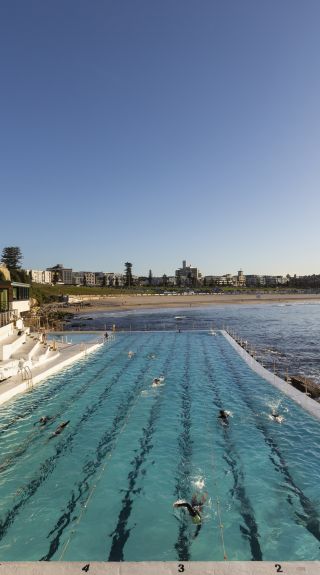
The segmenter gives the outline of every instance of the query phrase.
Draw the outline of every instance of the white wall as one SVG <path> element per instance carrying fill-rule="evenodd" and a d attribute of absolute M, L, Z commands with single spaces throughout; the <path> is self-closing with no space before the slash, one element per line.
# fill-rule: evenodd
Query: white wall
<path fill-rule="evenodd" d="M 7 325 L 0 328 L 0 341 L 4 339 L 13 335 L 14 327 L 13 323 L 11 323 Z"/>
<path fill-rule="evenodd" d="M 30 301 L 28 300 L 23 300 L 19 301 L 15 301 L 11 302 L 11 306 L 12 310 L 18 312 L 17 315 L 20 315 L 20 313 L 31 310 L 30 309 Z"/>

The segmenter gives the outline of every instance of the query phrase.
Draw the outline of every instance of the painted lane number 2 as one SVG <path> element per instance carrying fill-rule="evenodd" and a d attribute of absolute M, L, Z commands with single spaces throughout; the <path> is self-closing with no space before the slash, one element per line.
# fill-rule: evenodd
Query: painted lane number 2
<path fill-rule="evenodd" d="M 275 564 L 276 572 L 279 573 L 283 573 L 283 571 L 280 564 Z"/>

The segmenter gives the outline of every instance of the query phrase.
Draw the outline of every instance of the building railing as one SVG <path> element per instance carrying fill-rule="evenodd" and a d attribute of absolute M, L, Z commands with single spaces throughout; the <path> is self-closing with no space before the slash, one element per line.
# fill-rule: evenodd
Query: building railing
<path fill-rule="evenodd" d="M 0 313 L 0 328 L 5 326 L 12 322 L 13 320 L 14 314 L 12 310 L 7 311 L 1 312 Z"/>

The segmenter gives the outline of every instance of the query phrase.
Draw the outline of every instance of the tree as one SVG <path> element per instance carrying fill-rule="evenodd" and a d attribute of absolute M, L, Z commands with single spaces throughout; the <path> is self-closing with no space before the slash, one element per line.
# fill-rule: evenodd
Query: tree
<path fill-rule="evenodd" d="M 59 273 L 56 271 L 55 270 L 53 275 L 52 282 L 55 285 L 60 279 Z"/>
<path fill-rule="evenodd" d="M 125 265 L 125 286 L 130 288 L 132 285 L 132 263 L 128 262 L 126 262 Z"/>
<path fill-rule="evenodd" d="M 150 287 L 152 284 L 153 274 L 152 276 L 152 271 L 150 268 L 149 272 L 148 281 Z"/>
<path fill-rule="evenodd" d="M 166 274 L 163 274 L 162 279 L 162 283 L 164 287 L 167 287 L 168 283 L 168 278 Z"/>
<path fill-rule="evenodd" d="M 10 271 L 13 270 L 17 270 L 21 269 L 21 261 L 23 258 L 22 253 L 20 248 L 16 246 L 10 246 L 8 247 L 4 247 L 2 254 L 2 261 Z"/>

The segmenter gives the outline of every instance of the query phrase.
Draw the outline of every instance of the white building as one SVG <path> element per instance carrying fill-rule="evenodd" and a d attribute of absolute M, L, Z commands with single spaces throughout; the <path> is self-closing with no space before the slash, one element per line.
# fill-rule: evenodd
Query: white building
<path fill-rule="evenodd" d="M 96 281 L 96 285 L 98 285 L 102 287 L 122 287 L 124 284 L 124 278 L 123 274 L 116 273 L 112 272 L 97 272 L 95 273 Z"/>
<path fill-rule="evenodd" d="M 29 274 L 32 282 L 34 283 L 43 284 L 51 284 L 52 282 L 52 272 L 47 270 L 34 270 L 30 269 L 25 271 Z"/>
<path fill-rule="evenodd" d="M 182 268 L 180 268 L 175 271 L 176 281 L 177 285 L 188 286 L 192 286 L 196 285 L 201 278 L 201 274 L 197 268 L 186 265 L 186 260 L 183 260 L 182 264 Z"/>
<path fill-rule="evenodd" d="M 81 271 L 77 272 L 73 272 L 72 276 L 73 282 L 73 284 L 77 285 L 88 286 L 92 287 L 96 285 L 96 274 L 93 272 L 84 271 Z"/>

